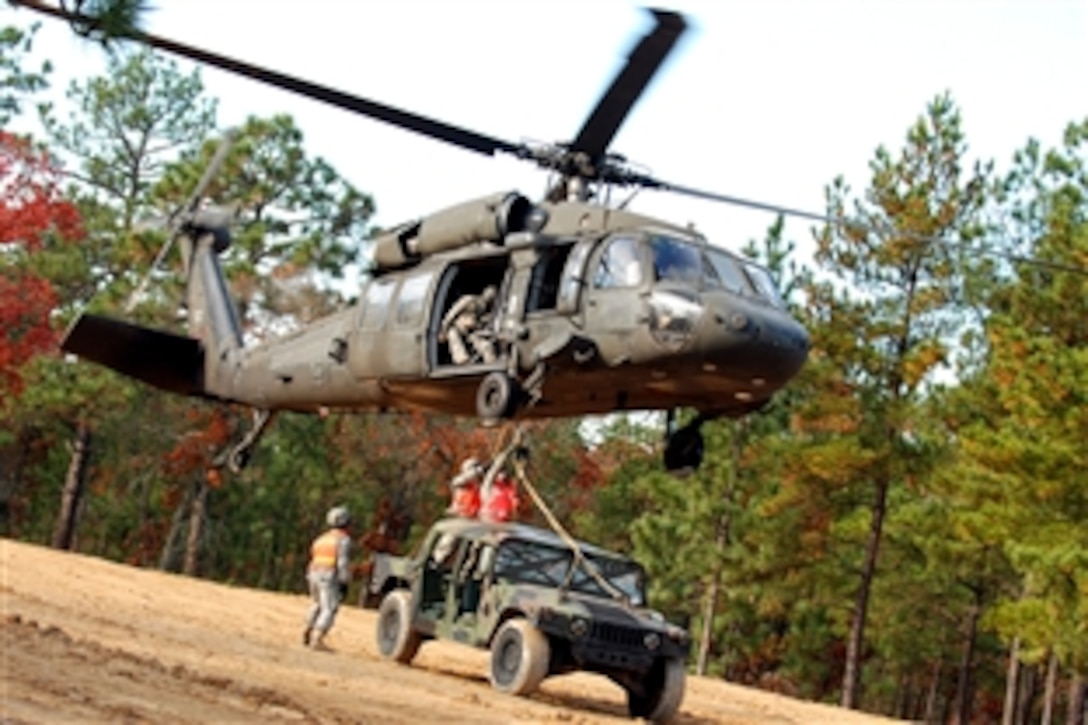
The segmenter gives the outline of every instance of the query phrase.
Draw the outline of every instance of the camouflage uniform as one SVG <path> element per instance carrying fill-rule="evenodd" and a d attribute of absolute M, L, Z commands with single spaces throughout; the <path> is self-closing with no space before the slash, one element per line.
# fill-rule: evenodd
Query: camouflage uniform
<path fill-rule="evenodd" d="M 494 362 L 496 355 L 490 332 L 486 329 L 496 295 L 496 288 L 490 285 L 479 294 L 466 294 L 459 298 L 445 315 L 441 324 L 440 337 L 448 342 L 451 359 L 454 364 L 461 365 L 472 362 L 474 352 L 486 363 Z"/>
<path fill-rule="evenodd" d="M 328 512 L 327 521 L 331 528 L 316 538 L 311 545 L 311 557 L 307 572 L 307 580 L 311 597 L 313 601 L 309 610 L 303 637 L 304 644 L 311 645 L 316 649 L 328 649 L 323 640 L 325 635 L 332 626 L 336 613 L 345 594 L 350 580 L 351 537 L 346 530 L 350 523 L 350 516 L 344 507 L 335 507 Z"/>

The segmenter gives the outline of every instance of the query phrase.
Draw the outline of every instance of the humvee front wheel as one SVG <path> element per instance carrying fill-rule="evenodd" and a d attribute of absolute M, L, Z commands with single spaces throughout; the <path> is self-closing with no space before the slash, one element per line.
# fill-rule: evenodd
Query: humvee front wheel
<path fill-rule="evenodd" d="M 664 723 L 672 719 L 678 710 L 684 694 L 686 676 L 684 660 L 679 658 L 658 658 L 644 680 L 642 695 L 628 689 L 628 706 L 631 716 L 643 718 L 654 723 Z"/>
<path fill-rule="evenodd" d="M 417 653 L 422 641 L 421 634 L 412 627 L 411 606 L 411 594 L 406 590 L 398 589 L 390 592 L 384 597 L 379 608 L 376 635 L 378 649 L 382 656 L 402 664 L 409 664 Z"/>
<path fill-rule="evenodd" d="M 524 695 L 534 691 L 548 673 L 550 658 L 550 644 L 546 636 L 525 619 L 510 619 L 502 625 L 492 640 L 489 679 L 495 689 L 509 694 Z"/>

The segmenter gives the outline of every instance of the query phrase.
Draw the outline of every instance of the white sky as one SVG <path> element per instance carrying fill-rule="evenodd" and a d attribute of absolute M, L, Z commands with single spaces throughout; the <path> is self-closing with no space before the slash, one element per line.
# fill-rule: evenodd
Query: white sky
<path fill-rule="evenodd" d="M 879 144 L 898 151 L 907 129 L 934 96 L 947 89 L 962 109 L 967 140 L 973 153 L 1006 168 L 1013 152 L 1032 136 L 1054 145 L 1066 123 L 1088 116 L 1084 74 L 1088 66 L 1088 2 L 1067 0 L 856 0 L 674 0 L 662 6 L 684 12 L 691 26 L 619 132 L 612 148 L 666 180 L 732 195 L 822 212 L 824 186 L 840 173 L 856 191 L 868 184 L 867 165 Z M 155 0 L 147 30 L 508 140 L 570 140 L 636 40 L 650 26 L 649 17 L 634 0 L 455 0 L 291 0 Z M 482 156 L 208 68 L 201 73 L 210 94 L 220 99 L 220 124 L 237 125 L 249 114 L 291 113 L 305 133 L 308 147 L 377 200 L 376 224 L 389 225 L 480 195 L 513 188 L 538 198 L 546 176 L 523 161 Z M 774 219 L 770 214 L 645 191 L 632 207 L 680 223 L 694 222 L 719 245 L 735 247 L 761 234 Z M 101 53 L 56 21 L 43 19 L 36 56 L 51 58 L 61 79 L 101 69 Z M 29 22 L 36 16 L 4 6 L 0 24 Z M 786 229 L 790 238 L 807 243 L 809 223 L 797 220 Z"/>

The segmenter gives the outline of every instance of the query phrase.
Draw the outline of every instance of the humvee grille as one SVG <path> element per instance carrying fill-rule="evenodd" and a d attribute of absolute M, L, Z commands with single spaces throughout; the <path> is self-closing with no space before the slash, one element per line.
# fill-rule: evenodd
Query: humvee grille
<path fill-rule="evenodd" d="M 592 639 L 613 645 L 630 648 L 643 648 L 644 631 L 623 626 L 604 622 L 592 622 Z"/>

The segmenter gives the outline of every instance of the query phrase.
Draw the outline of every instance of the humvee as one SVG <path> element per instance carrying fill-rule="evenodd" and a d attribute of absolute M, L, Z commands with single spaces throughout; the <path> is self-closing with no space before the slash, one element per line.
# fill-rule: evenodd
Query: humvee
<path fill-rule="evenodd" d="M 659 723 L 671 719 L 679 708 L 685 685 L 685 662 L 691 646 L 688 631 L 667 622 L 661 614 L 646 607 L 644 569 L 633 559 L 581 542 L 578 554 L 551 531 L 516 523 L 491 524 L 477 520 L 450 518 L 435 523 L 414 555 L 402 557 L 384 554 L 374 556 L 364 605 L 378 606 L 377 645 L 382 656 L 397 663 L 410 664 L 424 640 L 441 638 L 491 650 L 489 680 L 496 690 L 517 695 L 530 694 L 546 676 L 581 670 L 603 673 L 627 690 L 629 714 Z"/>

